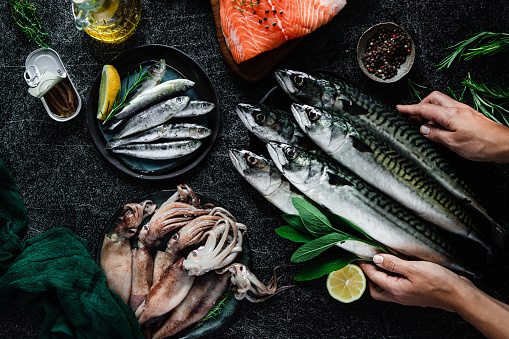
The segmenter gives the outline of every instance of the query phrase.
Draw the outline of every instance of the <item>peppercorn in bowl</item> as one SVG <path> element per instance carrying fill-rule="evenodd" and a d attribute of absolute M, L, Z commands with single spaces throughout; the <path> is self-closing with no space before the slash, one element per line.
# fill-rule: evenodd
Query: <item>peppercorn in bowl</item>
<path fill-rule="evenodd" d="M 405 76 L 411 68 L 415 57 L 415 48 L 412 40 L 409 34 L 401 27 L 393 23 L 388 22 L 375 25 L 365 31 L 359 40 L 357 48 L 357 60 L 362 71 L 370 78 L 378 82 L 387 83 L 395 82 Z"/>

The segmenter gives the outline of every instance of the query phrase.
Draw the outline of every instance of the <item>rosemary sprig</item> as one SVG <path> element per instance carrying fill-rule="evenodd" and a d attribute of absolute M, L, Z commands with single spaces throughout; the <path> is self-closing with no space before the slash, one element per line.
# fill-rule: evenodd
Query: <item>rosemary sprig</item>
<path fill-rule="evenodd" d="M 123 97 L 120 96 L 121 91 L 119 90 L 115 101 L 112 109 L 106 118 L 104 119 L 103 124 L 104 124 L 122 109 L 131 103 L 126 102 L 126 98 L 137 88 L 141 85 L 141 82 L 145 79 L 151 77 L 146 75 L 148 70 L 143 72 L 141 64 L 140 66 L 139 72 L 135 71 L 134 76 L 134 80 L 133 84 L 129 87 L 129 81 L 130 77 L 128 71 L 126 79 L 126 84 Z"/>
<path fill-rule="evenodd" d="M 205 321 L 218 315 L 220 315 L 219 314 L 221 310 L 224 306 L 227 299 L 230 295 L 230 292 L 227 292 L 215 306 L 215 307 L 210 310 L 208 315 L 204 318 L 204 322 Z"/>
<path fill-rule="evenodd" d="M 34 42 L 41 47 L 47 48 L 48 44 L 44 40 L 47 33 L 44 32 L 40 23 L 35 14 L 36 10 L 36 6 L 34 4 L 25 2 L 24 0 L 9 0 L 8 2 L 11 7 L 11 11 L 12 17 L 16 23 L 22 30 L 24 34 L 29 40 Z"/>
<path fill-rule="evenodd" d="M 472 95 L 475 109 L 494 121 L 503 125 L 509 126 L 509 110 L 501 105 L 509 103 L 509 88 L 504 90 L 500 84 L 493 87 L 488 86 L 482 82 L 478 83 L 473 80 L 469 73 L 462 83 L 465 87 L 469 89 Z M 497 103 L 492 100 L 502 100 L 502 102 Z"/>
<path fill-rule="evenodd" d="M 437 65 L 438 69 L 449 68 L 455 59 L 462 60 L 460 59 L 468 60 L 483 55 L 492 55 L 504 51 L 509 50 L 509 33 L 495 33 L 486 31 L 475 34 L 471 37 L 447 48 L 453 50 L 453 52 L 445 58 Z"/>
<path fill-rule="evenodd" d="M 408 79 L 408 85 L 412 98 L 417 99 L 420 101 L 422 101 L 423 100 L 421 91 L 419 90 L 423 89 L 427 89 L 427 87 L 416 83 L 410 79 Z"/>
<path fill-rule="evenodd" d="M 234 4 L 238 4 L 238 6 L 233 6 L 233 8 L 239 10 L 242 14 L 244 10 L 245 9 L 241 7 L 249 7 L 254 10 L 255 9 L 254 7 L 255 5 L 259 7 L 260 7 L 260 1 L 262 0 L 249 0 L 249 2 L 246 0 L 232 0 L 231 2 Z"/>

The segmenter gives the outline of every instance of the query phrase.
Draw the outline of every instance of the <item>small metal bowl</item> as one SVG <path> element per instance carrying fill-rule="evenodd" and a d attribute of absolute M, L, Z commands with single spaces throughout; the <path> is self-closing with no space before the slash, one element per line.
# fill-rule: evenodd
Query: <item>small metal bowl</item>
<path fill-rule="evenodd" d="M 357 49 L 357 60 L 360 67 L 363 72 L 371 79 L 378 82 L 385 83 L 392 83 L 397 81 L 406 75 L 410 70 L 413 64 L 415 57 L 415 47 L 413 41 L 410 36 L 411 46 L 411 50 L 410 55 L 406 56 L 406 61 L 399 67 L 395 76 L 391 78 L 385 79 L 380 78 L 371 73 L 370 74 L 364 65 L 362 57 L 365 53 L 370 39 L 377 34 L 380 30 L 388 30 L 399 29 L 406 33 L 404 29 L 398 25 L 390 22 L 386 22 L 375 25 L 370 28 L 363 33 L 358 42 Z"/>

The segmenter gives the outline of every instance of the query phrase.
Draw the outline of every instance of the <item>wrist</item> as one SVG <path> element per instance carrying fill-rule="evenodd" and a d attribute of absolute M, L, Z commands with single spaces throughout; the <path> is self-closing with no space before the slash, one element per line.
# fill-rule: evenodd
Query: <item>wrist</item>
<path fill-rule="evenodd" d="M 494 142 L 492 153 L 492 158 L 488 160 L 498 163 L 509 163 L 509 128 L 501 125 L 499 127 L 495 132 L 495 138 L 493 138 Z"/>

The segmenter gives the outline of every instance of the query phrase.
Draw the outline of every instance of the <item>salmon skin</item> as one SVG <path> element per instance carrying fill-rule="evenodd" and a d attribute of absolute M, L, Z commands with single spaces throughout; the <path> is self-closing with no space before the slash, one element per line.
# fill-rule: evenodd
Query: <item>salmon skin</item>
<path fill-rule="evenodd" d="M 304 36 L 329 22 L 346 4 L 346 0 L 249 0 L 245 1 L 239 0 L 220 0 L 220 16 L 222 29 L 229 49 L 235 61 L 240 63 L 254 57 L 263 52 L 274 49 L 288 40 Z"/>

